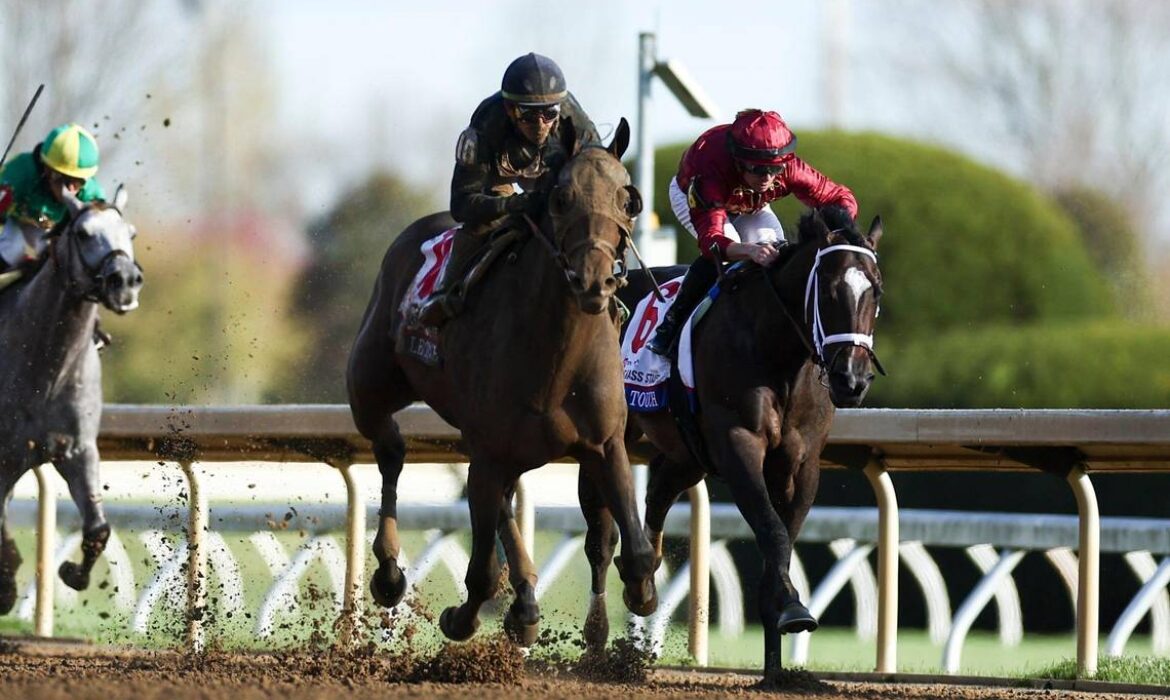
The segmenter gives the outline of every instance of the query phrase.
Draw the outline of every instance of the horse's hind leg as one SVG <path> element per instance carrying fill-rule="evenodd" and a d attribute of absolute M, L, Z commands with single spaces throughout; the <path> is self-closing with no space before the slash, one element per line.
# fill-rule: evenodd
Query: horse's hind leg
<path fill-rule="evenodd" d="M 498 527 L 498 535 L 504 550 L 509 569 L 509 581 L 516 596 L 504 619 L 505 632 L 520 646 L 529 647 L 535 643 L 539 628 L 540 615 L 535 593 L 537 574 L 516 522 L 511 501 L 515 490 L 515 482 L 504 494 Z"/>
<path fill-rule="evenodd" d="M 54 465 L 67 483 L 72 498 L 82 517 L 83 524 L 82 551 L 82 561 L 78 564 L 66 561 L 61 564 L 58 573 L 62 581 L 75 590 L 83 590 L 88 587 L 91 570 L 106 546 L 111 531 L 105 517 L 100 488 L 99 459 L 96 444 L 90 442 L 53 459 Z"/>
<path fill-rule="evenodd" d="M 606 602 L 606 578 L 618 539 L 618 533 L 611 513 L 596 485 L 582 468 L 578 478 L 578 492 L 580 507 L 587 526 L 584 548 L 591 570 L 591 595 L 584 630 L 584 639 L 589 650 L 604 650 L 609 634 L 609 623 Z"/>
<path fill-rule="evenodd" d="M 471 637 L 479 626 L 478 613 L 482 604 L 494 595 L 499 580 L 499 568 L 496 556 L 495 542 L 505 491 L 504 482 L 506 478 L 497 465 L 478 462 L 473 458 L 469 468 L 467 488 L 472 530 L 472 550 L 465 580 L 469 599 L 462 605 L 445 609 L 440 617 L 440 628 L 444 635 L 455 641 L 463 641 Z"/>
<path fill-rule="evenodd" d="M 654 582 L 654 554 L 638 516 L 632 479 L 624 444 L 620 439 L 613 439 L 601 446 L 602 452 L 582 452 L 578 457 L 585 477 L 593 482 L 617 524 L 621 535 L 622 556 L 615 561 L 624 584 L 623 600 L 628 610 L 639 616 L 647 616 L 657 608 L 658 600 Z"/>
<path fill-rule="evenodd" d="M 0 479 L 0 615 L 9 613 L 14 606 L 17 598 L 16 574 L 22 562 L 19 552 L 14 541 L 10 535 L 7 519 L 7 510 L 11 495 L 11 490 L 14 484 L 13 480 L 6 476 Z"/>
<path fill-rule="evenodd" d="M 646 498 L 646 521 L 647 535 L 655 551 L 656 570 L 663 558 L 663 538 L 664 520 L 669 510 L 683 492 L 700 482 L 704 475 L 703 470 L 692 462 L 678 462 L 671 460 L 664 454 L 659 454 L 649 464 L 649 479 Z"/>

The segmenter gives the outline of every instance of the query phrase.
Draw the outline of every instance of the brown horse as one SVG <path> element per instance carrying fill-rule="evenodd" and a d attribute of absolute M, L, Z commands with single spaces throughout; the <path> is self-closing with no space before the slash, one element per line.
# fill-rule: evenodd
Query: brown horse
<path fill-rule="evenodd" d="M 627 608 L 642 616 L 656 609 L 653 550 L 639 521 L 623 436 L 626 423 L 614 295 L 622 279 L 615 273 L 641 201 L 619 159 L 629 142 L 629 127 L 623 118 L 609 147 L 584 147 L 562 169 L 536 231 L 480 282 L 463 313 L 444 325 L 439 343 L 442 362 L 438 367 L 395 351 L 395 340 L 404 321 L 398 307 L 422 263 L 421 243 L 455 224 L 446 212 L 420 219 L 403 231 L 387 252 L 349 361 L 347 382 L 354 421 L 363 435 L 371 440 L 383 481 L 379 528 L 374 550 L 379 566 L 370 584 L 375 601 L 387 607 L 397 604 L 405 591 L 405 579 L 398 565 L 397 482 L 403 466 L 405 443 L 392 414 L 420 398 L 460 431 L 470 460 L 468 486 L 473 542 L 466 580 L 468 602 L 444 610 L 439 625 L 446 637 L 463 641 L 476 632 L 480 606 L 493 596 L 500 576 L 494 547 L 497 531 L 503 541 L 515 598 L 504 620 L 507 631 L 527 645 L 534 640 L 540 613 L 535 599 L 536 572 L 518 534 L 510 503 L 519 475 L 566 456 L 577 459 L 618 521 L 626 564 L 622 570 Z"/>
<path fill-rule="evenodd" d="M 773 678 L 780 668 L 780 634 L 815 630 L 818 623 L 801 602 L 788 574 L 792 546 L 813 502 L 819 480 L 819 461 L 836 407 L 858 407 L 873 378 L 872 367 L 880 368 L 872 349 L 872 336 L 882 287 L 875 250 L 883 230 L 878 217 L 864 237 L 843 209 L 831 208 L 802 217 L 796 242 L 768 269 L 747 265 L 729 273 L 723 290 L 701 323 L 693 343 L 694 372 L 699 410 L 698 426 L 709 462 L 727 482 L 738 508 L 754 532 L 764 562 L 758 605 L 765 632 L 765 676 Z M 630 450 L 644 434 L 658 453 L 651 459 L 645 523 L 660 562 L 661 554 L 664 516 L 680 494 L 703 478 L 707 471 L 683 441 L 674 420 L 665 412 L 634 414 L 626 433 Z M 650 282 L 640 273 L 620 296 L 631 309 L 650 290 Z M 604 557 L 593 558 L 595 594 L 604 588 Z M 589 644 L 604 643 L 603 628 L 586 629 Z M 601 532 L 591 535 L 600 547 L 612 540 Z M 590 492 L 588 479 L 580 479 L 579 489 Z M 659 279 L 672 277 L 667 269 L 655 275 Z"/>

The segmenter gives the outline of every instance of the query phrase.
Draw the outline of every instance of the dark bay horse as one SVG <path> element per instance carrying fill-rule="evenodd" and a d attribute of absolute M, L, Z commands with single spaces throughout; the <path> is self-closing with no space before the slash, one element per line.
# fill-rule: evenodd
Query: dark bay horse
<path fill-rule="evenodd" d="M 77 590 L 87 588 L 91 569 L 104 548 L 111 532 L 103 511 L 96 440 L 102 408 L 101 363 L 93 338 L 99 304 L 121 315 L 136 308 L 143 277 L 133 255 L 134 229 L 120 215 L 126 201 L 126 192 L 120 187 L 112 204 L 98 202 L 85 204 L 65 193 L 68 218 L 50 234 L 49 258 L 30 279 L 0 293 L 0 525 L 0 614 L 10 611 L 16 600 L 15 574 L 22 561 L 7 526 L 7 507 L 15 482 L 29 469 L 51 461 L 66 482 L 83 519 L 82 563 L 64 562 L 58 572 L 64 583 Z"/>
<path fill-rule="evenodd" d="M 754 533 L 764 562 L 758 604 L 765 631 L 765 675 L 772 678 L 780 669 L 780 634 L 815 630 L 818 623 L 801 602 L 788 574 L 792 547 L 814 499 L 819 479 L 819 462 L 836 407 L 860 406 L 878 364 L 871 345 L 882 285 L 875 251 L 883 229 L 877 217 L 864 237 L 843 209 L 831 208 L 806 214 L 800 222 L 797 242 L 783 250 L 780 258 L 769 269 L 750 265 L 733 274 L 699 326 L 693 345 L 695 382 L 699 408 L 698 427 L 706 447 L 707 459 L 727 482 L 737 506 Z M 631 451 L 644 434 L 658 454 L 651 460 L 646 513 L 647 530 L 660 561 L 664 516 L 680 494 L 703 478 L 707 470 L 690 453 L 669 413 L 632 413 L 626 437 Z M 637 272 L 620 296 L 631 309 L 650 290 L 650 282 Z M 604 553 L 593 557 L 595 594 L 604 589 Z M 590 645 L 604 644 L 604 628 L 586 629 Z M 598 548 L 612 547 L 611 537 L 589 533 Z M 673 278 L 671 268 L 655 271 L 658 280 Z M 578 488 L 588 493 L 592 486 L 582 478 Z"/>
<path fill-rule="evenodd" d="M 509 633 L 529 645 L 535 636 L 540 614 L 535 599 L 536 572 L 519 536 L 510 503 L 519 475 L 567 455 L 579 461 L 621 528 L 625 604 L 633 613 L 646 616 L 657 607 L 653 581 L 654 553 L 639 521 L 624 441 L 626 421 L 614 296 L 620 280 L 614 272 L 641 201 L 619 159 L 629 141 L 629 128 L 623 118 L 609 147 L 583 147 L 561 171 L 536 233 L 486 275 L 469 298 L 467 310 L 444 325 L 440 339 L 441 366 L 433 366 L 395 350 L 395 339 L 404 320 L 398 308 L 423 261 L 420 244 L 455 224 L 446 212 L 413 222 L 390 246 L 350 357 L 347 379 L 351 409 L 359 431 L 371 441 L 383 480 L 379 528 L 373 550 L 379 563 L 370 585 L 375 600 L 386 607 L 399 603 L 405 591 L 405 579 L 398 565 L 397 484 L 404 462 L 405 443 L 392 414 L 420 398 L 460 431 L 470 459 L 468 487 L 473 543 L 466 579 L 468 602 L 443 611 L 439 626 L 448 639 L 465 640 L 476 632 L 480 606 L 494 595 L 499 576 L 495 545 L 497 532 L 505 547 L 515 599 L 504 620 Z"/>

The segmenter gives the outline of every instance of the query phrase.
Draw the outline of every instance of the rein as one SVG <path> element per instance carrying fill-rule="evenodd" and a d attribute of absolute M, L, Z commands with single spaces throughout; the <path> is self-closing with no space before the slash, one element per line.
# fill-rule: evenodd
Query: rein
<path fill-rule="evenodd" d="M 66 274 L 66 288 L 69 293 L 82 300 L 101 304 L 100 292 L 104 289 L 105 281 L 100 272 L 111 259 L 118 255 L 130 257 L 125 251 L 120 249 L 112 249 L 94 266 L 90 266 L 83 255 L 74 230 L 78 222 L 89 208 L 86 209 L 73 218 L 59 230 L 54 231 L 47 235 L 48 238 L 64 237 L 71 249 L 73 256 L 77 258 L 82 269 L 92 282 L 86 289 L 76 284 L 70 275 Z M 55 267 L 59 270 L 63 269 L 57 254 L 57 246 L 52 244 L 49 248 L 49 256 Z M 135 266 L 141 271 L 141 266 L 134 260 Z"/>

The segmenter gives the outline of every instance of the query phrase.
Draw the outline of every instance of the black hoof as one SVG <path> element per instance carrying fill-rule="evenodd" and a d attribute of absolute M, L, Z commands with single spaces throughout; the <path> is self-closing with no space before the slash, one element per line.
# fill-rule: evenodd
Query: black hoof
<path fill-rule="evenodd" d="M 788 634 L 815 631 L 819 626 L 818 621 L 803 604 L 797 601 L 790 601 L 781 612 L 777 624 L 778 629 L 781 634 Z"/>
<path fill-rule="evenodd" d="M 452 606 L 447 608 L 441 613 L 439 623 L 440 629 L 447 638 L 453 641 L 462 642 L 471 638 L 477 630 L 480 624 L 478 618 L 474 618 L 470 624 L 463 629 L 456 628 L 455 618 L 458 613 L 458 607 Z"/>
<path fill-rule="evenodd" d="M 503 622 L 504 631 L 511 640 L 520 647 L 528 648 L 534 646 L 539 634 L 539 617 L 535 622 L 525 623 L 520 617 L 513 614 L 511 607 L 505 615 Z"/>
<path fill-rule="evenodd" d="M 395 563 L 388 561 L 380 564 L 377 570 L 371 579 L 370 586 L 372 596 L 377 604 L 383 607 L 390 608 L 396 606 L 403 598 L 407 587 L 407 583 L 404 573 Z"/>
<path fill-rule="evenodd" d="M 642 617 L 648 616 L 656 611 L 658 603 L 658 597 L 655 589 L 650 597 L 642 601 L 636 601 L 631 599 L 630 592 L 630 587 L 627 586 L 623 592 L 623 601 L 629 611 L 635 615 Z"/>
<path fill-rule="evenodd" d="M 609 623 L 607 613 L 603 606 L 591 607 L 585 622 L 583 633 L 586 648 L 591 651 L 600 651 L 604 649 L 608 641 L 609 631 Z"/>
<path fill-rule="evenodd" d="M 67 561 L 62 563 L 59 569 L 59 576 L 64 583 L 71 588 L 78 591 L 85 590 L 88 586 L 90 577 L 89 572 L 84 570 L 81 566 L 72 562 Z"/>

